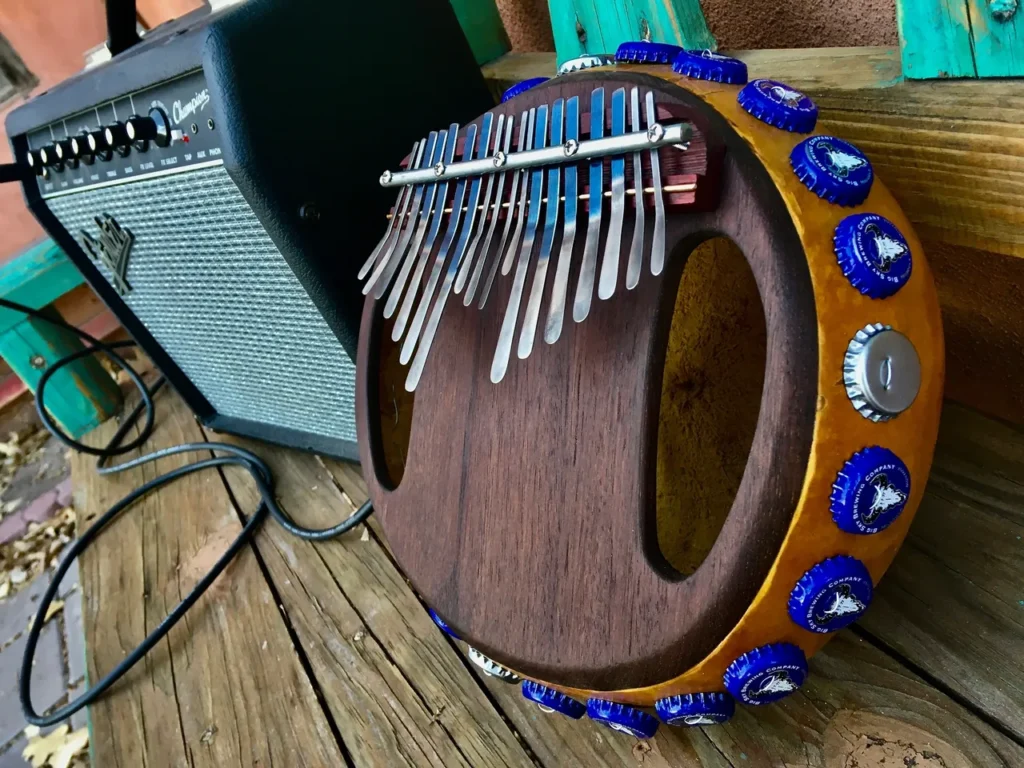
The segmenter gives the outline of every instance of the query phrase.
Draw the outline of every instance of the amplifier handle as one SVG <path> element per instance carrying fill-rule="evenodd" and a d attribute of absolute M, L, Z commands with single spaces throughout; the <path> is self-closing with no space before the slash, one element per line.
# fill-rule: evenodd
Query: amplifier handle
<path fill-rule="evenodd" d="M 135 0 L 106 0 L 105 5 L 108 37 L 107 46 L 112 56 L 116 56 L 141 41 L 137 32 L 137 13 Z"/>

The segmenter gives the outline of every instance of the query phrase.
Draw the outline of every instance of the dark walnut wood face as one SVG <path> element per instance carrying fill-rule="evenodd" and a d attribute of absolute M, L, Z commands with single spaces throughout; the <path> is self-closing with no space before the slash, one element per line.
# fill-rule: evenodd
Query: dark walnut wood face
<path fill-rule="evenodd" d="M 584 323 L 566 319 L 561 337 L 551 346 L 539 340 L 527 360 L 512 359 L 503 381 L 492 384 L 489 374 L 512 278 L 499 278 L 484 310 L 449 300 L 413 403 L 401 394 L 406 371 L 397 361 L 381 302 L 366 301 L 360 342 L 358 414 L 362 455 L 371 493 L 395 556 L 424 599 L 474 647 L 521 673 L 577 688 L 608 690 L 656 684 L 681 674 L 715 648 L 749 606 L 777 554 L 804 480 L 815 412 L 817 359 L 815 309 L 806 261 L 788 211 L 760 163 L 717 113 L 688 92 L 647 76 L 597 74 L 551 81 L 494 110 L 508 114 L 577 94 L 587 105 L 593 87 L 654 89 L 663 119 L 687 119 L 698 129 L 691 149 L 662 171 L 696 179 L 695 193 L 668 206 L 666 270 L 656 277 L 646 268 L 637 288 L 626 291 L 622 275 L 612 299 L 595 299 Z M 763 389 L 746 465 L 729 513 L 702 563 L 684 577 L 659 546 L 657 526 L 657 449 L 666 353 L 680 279 L 689 254 L 702 242 L 720 234 L 733 240 L 747 259 L 764 308 Z M 569 285 L 575 287 L 585 237 L 578 233 Z M 634 213 L 627 209 L 622 238 L 628 250 Z M 679 410 L 665 409 L 664 430 Z M 582 204 L 578 224 L 585 230 L 586 206 Z M 686 460 L 700 460 L 700 450 L 690 450 Z"/>

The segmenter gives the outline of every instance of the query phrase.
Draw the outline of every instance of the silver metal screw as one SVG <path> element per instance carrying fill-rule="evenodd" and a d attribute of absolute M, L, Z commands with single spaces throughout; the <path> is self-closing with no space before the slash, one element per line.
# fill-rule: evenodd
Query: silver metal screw
<path fill-rule="evenodd" d="M 392 179 L 392 172 L 389 170 L 385 170 L 380 177 L 380 184 L 383 186 L 387 185 Z"/>
<path fill-rule="evenodd" d="M 499 168 L 504 166 L 507 160 L 507 156 L 504 152 L 499 150 L 500 151 L 496 152 L 493 158 L 493 162 L 494 166 Z"/>
<path fill-rule="evenodd" d="M 579 146 L 579 142 L 575 139 L 570 139 L 565 142 L 564 147 L 564 152 L 565 156 L 570 157 L 574 155 L 578 152 Z"/>
<path fill-rule="evenodd" d="M 46 362 L 45 358 L 41 355 L 36 354 L 31 357 L 29 362 L 31 366 L 36 369 L 44 369 L 46 366 Z"/>
<path fill-rule="evenodd" d="M 653 143 L 660 141 L 663 138 L 665 131 L 664 127 L 659 123 L 655 123 L 648 128 L 647 135 L 648 140 Z"/>
<path fill-rule="evenodd" d="M 445 174 L 446 168 L 445 164 L 442 162 L 438 162 L 434 167 L 434 173 L 436 177 L 441 177 Z"/>

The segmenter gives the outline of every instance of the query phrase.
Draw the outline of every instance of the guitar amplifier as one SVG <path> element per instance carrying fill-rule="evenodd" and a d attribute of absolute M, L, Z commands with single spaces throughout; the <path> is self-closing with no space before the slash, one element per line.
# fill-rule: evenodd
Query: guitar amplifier
<path fill-rule="evenodd" d="M 402 23 L 389 26 L 385 42 L 354 21 L 345 4 L 300 0 L 254 0 L 217 13 L 201 10 L 152 30 L 142 41 L 98 67 L 83 72 L 11 113 L 6 122 L 15 157 L 36 171 L 23 186 L 28 206 L 206 426 L 210 428 L 355 459 L 354 358 L 362 300 L 355 261 L 372 246 L 391 202 L 375 182 L 382 164 L 405 156 L 407 136 L 456 115 L 467 119 L 494 104 L 447 0 L 401 0 L 389 10 Z M 389 116 L 388 102 L 401 104 L 401 120 Z"/>

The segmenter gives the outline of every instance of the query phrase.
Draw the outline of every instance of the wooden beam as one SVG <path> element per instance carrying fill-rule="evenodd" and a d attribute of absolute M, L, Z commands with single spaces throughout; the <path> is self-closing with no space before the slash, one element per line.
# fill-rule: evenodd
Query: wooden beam
<path fill-rule="evenodd" d="M 897 0 L 896 7 L 904 73 L 912 79 L 1024 76 L 1024 22 L 1017 8 L 1017 0 Z"/>

